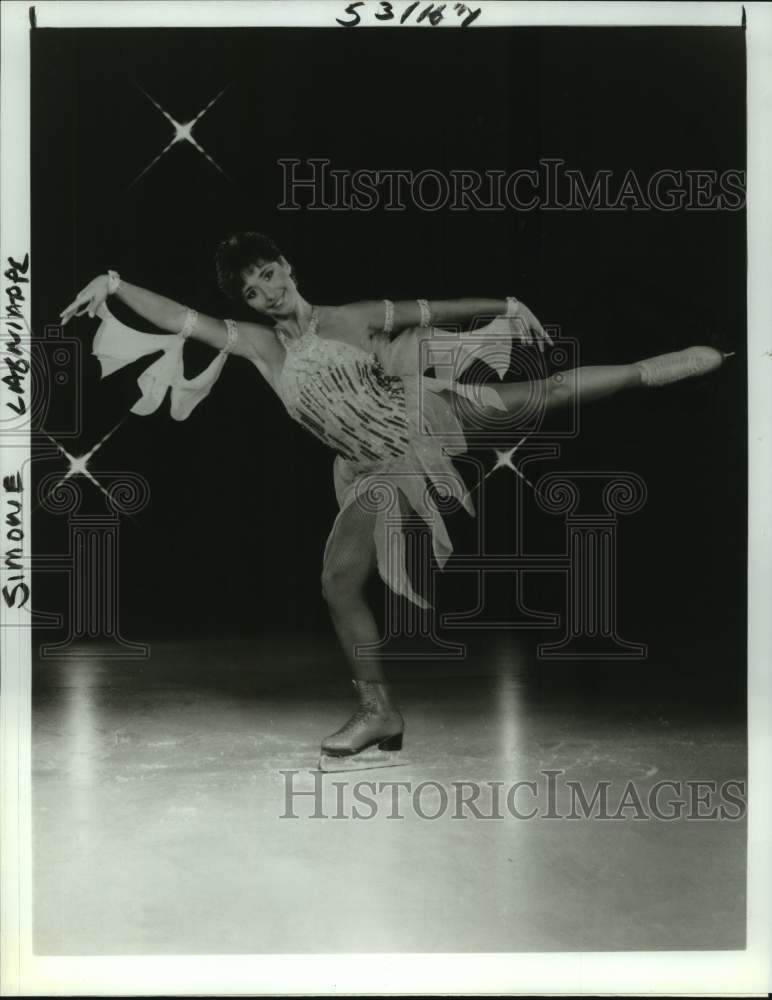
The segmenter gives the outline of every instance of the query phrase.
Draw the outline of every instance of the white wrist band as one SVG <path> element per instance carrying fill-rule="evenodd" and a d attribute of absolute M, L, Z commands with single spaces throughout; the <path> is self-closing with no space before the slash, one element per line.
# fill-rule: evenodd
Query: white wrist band
<path fill-rule="evenodd" d="M 388 335 L 393 331 L 394 323 L 394 305 L 392 301 L 384 299 L 385 315 L 383 327 L 383 333 Z"/>
<path fill-rule="evenodd" d="M 198 315 L 197 311 L 186 307 L 186 310 L 184 322 L 179 335 L 184 339 L 190 337 L 193 333 L 197 324 L 198 319 Z"/>
<path fill-rule="evenodd" d="M 432 316 L 430 307 L 428 301 L 425 299 L 416 299 L 419 308 L 420 316 L 420 328 L 427 328 L 431 326 Z"/>
<path fill-rule="evenodd" d="M 518 300 L 512 296 L 506 298 L 507 307 L 505 315 L 509 318 L 512 318 L 517 315 L 519 304 Z"/>
<path fill-rule="evenodd" d="M 238 341 L 238 327 L 236 322 L 231 319 L 224 319 L 227 331 L 227 338 L 226 343 L 220 352 L 226 355 L 232 352 Z"/>
<path fill-rule="evenodd" d="M 120 285 L 121 281 L 120 275 L 115 270 L 110 270 L 107 272 L 108 284 L 108 294 L 114 294 Z"/>

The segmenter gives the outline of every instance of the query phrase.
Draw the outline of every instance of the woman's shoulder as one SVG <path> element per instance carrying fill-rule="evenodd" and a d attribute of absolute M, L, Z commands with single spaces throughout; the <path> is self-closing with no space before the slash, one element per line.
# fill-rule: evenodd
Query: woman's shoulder
<path fill-rule="evenodd" d="M 366 300 L 337 306 L 326 307 L 328 323 L 351 335 L 358 334 L 369 339 L 373 334 L 382 331 L 384 324 L 385 306 L 383 300 Z"/>
<path fill-rule="evenodd" d="M 280 347 L 274 329 L 268 325 L 238 319 L 237 324 L 240 338 L 244 339 L 256 353 L 261 354 L 280 352 Z"/>

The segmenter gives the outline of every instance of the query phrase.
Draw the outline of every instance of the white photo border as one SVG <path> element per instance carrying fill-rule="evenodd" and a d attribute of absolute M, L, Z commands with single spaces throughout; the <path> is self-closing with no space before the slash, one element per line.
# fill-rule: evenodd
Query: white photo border
<path fill-rule="evenodd" d="M 473 0 L 482 10 L 479 25 L 740 25 L 746 19 L 748 86 L 748 170 L 747 175 L 749 430 L 748 670 L 749 674 L 749 804 L 747 949 L 731 952 L 377 955 L 377 984 L 373 972 L 374 955 L 197 955 L 113 957 L 47 957 L 33 955 L 31 900 L 31 645 L 27 613 L 3 605 L 0 638 L 1 816 L 0 991 L 3 995 L 336 994 L 646 994 L 765 995 L 772 987 L 770 944 L 772 937 L 772 797 L 767 768 L 772 757 L 772 502 L 769 436 L 772 425 L 772 194 L 772 136 L 772 5 L 728 3 L 516 3 Z M 29 132 L 29 37 L 31 9 L 40 27 L 320 26 L 335 30 L 346 0 L 294 0 L 290 2 L 44 2 L 35 5 L 9 0 L 2 5 L 2 94 L 1 249 L 4 273 L 10 256 L 18 261 L 30 247 Z M 0 382 L 0 473 L 5 477 L 29 466 L 29 440 L 17 434 L 7 436 L 6 404 L 12 393 Z M 29 490 L 23 496 L 23 524 L 30 525 Z M 29 322 L 29 296 L 24 307 Z"/>

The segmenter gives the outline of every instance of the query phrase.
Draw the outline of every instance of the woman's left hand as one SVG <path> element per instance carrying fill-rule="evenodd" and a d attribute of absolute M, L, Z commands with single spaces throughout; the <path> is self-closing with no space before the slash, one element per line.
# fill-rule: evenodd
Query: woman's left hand
<path fill-rule="evenodd" d="M 518 336 L 521 342 L 530 344 L 537 343 L 543 354 L 544 348 L 544 343 L 554 346 L 553 341 L 536 317 L 527 306 L 518 301 L 515 306 L 512 315 L 508 317 L 512 332 Z"/>

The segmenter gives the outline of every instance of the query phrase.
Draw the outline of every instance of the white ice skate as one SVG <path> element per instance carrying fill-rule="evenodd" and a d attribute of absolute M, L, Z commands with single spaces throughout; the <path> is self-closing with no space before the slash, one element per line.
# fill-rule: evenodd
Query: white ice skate
<path fill-rule="evenodd" d="M 642 377 L 642 384 L 646 387 L 660 387 L 680 381 L 684 379 L 702 376 L 721 367 L 725 359 L 735 353 L 726 354 L 709 346 L 695 346 L 680 351 L 653 357 L 636 363 Z"/>
<path fill-rule="evenodd" d="M 401 715 L 392 705 L 385 686 L 376 682 L 354 681 L 360 700 L 360 706 L 351 718 L 336 732 L 322 742 L 319 769 L 325 772 L 351 771 L 396 766 L 406 763 L 400 756 L 403 742 L 404 722 Z"/>

